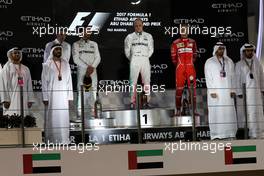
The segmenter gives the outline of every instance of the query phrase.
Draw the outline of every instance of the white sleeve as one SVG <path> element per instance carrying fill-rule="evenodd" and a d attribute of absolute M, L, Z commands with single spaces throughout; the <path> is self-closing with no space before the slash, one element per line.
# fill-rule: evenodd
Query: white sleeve
<path fill-rule="evenodd" d="M 66 61 L 69 62 L 70 61 L 71 53 L 71 45 L 67 43 L 67 49 L 65 55 L 66 53 L 65 58 L 66 56 Z"/>
<path fill-rule="evenodd" d="M 236 92 L 236 85 L 237 83 L 235 75 L 235 69 L 233 61 L 230 59 L 230 67 L 231 71 L 230 69 L 231 77 L 231 86 L 230 89 L 231 87 L 231 92 Z"/>
<path fill-rule="evenodd" d="M 130 36 L 129 34 L 125 39 L 124 44 L 124 48 L 126 57 L 130 60 L 131 60 L 131 43 L 129 35 Z"/>
<path fill-rule="evenodd" d="M 210 61 L 206 61 L 204 68 L 204 70 L 206 82 L 207 89 L 209 94 L 214 93 L 216 93 L 213 88 L 215 88 L 213 80 L 214 76 L 211 69 L 212 67 L 210 65 Z"/>
<path fill-rule="evenodd" d="M 27 67 L 27 90 L 28 102 L 35 102 L 34 97 L 34 95 L 32 85 L 32 81 L 30 71 Z"/>
<path fill-rule="evenodd" d="M 70 66 L 67 62 L 67 67 L 69 68 L 67 68 L 69 71 L 67 82 L 67 86 L 68 94 L 67 96 L 68 100 L 73 100 L 73 92 L 72 79 Z"/>
<path fill-rule="evenodd" d="M 101 60 L 99 49 L 97 43 L 95 43 L 95 54 L 94 52 L 95 56 L 95 59 L 92 65 L 92 67 L 96 68 L 99 64 Z"/>
<path fill-rule="evenodd" d="M 11 101 L 10 94 L 10 87 L 9 82 L 10 84 L 10 78 L 9 71 L 7 67 L 9 66 L 7 65 L 5 65 L 3 70 L 2 71 L 1 82 L 2 86 L 1 99 L 2 102 L 9 102 Z"/>
<path fill-rule="evenodd" d="M 260 62 L 256 65 L 259 65 L 259 73 L 260 81 L 259 79 L 260 83 L 260 86 L 261 92 L 264 92 L 264 76 L 263 67 L 261 63 Z"/>
<path fill-rule="evenodd" d="M 48 43 L 47 43 L 45 47 L 44 54 L 43 63 L 45 63 L 47 61 L 50 54 L 51 46 L 50 45 L 52 44 Z"/>
<path fill-rule="evenodd" d="M 3 85 L 2 72 L 2 68 L 0 64 L 0 102 L 2 102 L 3 98 L 2 99 L 3 95 Z"/>
<path fill-rule="evenodd" d="M 72 52 L 73 60 L 76 65 L 80 67 L 85 67 L 83 66 L 88 67 L 85 65 L 86 64 L 82 62 L 79 58 L 79 44 L 75 42 L 72 47 Z"/>
<path fill-rule="evenodd" d="M 242 91 L 242 83 L 243 85 L 242 81 L 242 77 L 241 79 L 243 73 L 241 73 L 241 63 L 239 62 L 238 61 L 235 65 L 235 69 L 236 85 L 236 93 L 237 95 L 241 95 L 243 94 Z"/>
<path fill-rule="evenodd" d="M 150 35 L 149 40 L 149 45 L 148 46 L 149 50 L 148 57 L 150 58 L 152 55 L 154 51 L 154 41 L 152 35 Z"/>
<path fill-rule="evenodd" d="M 44 63 L 42 65 L 43 67 L 41 76 L 42 84 L 42 89 L 43 101 L 48 101 L 49 99 L 49 92 L 47 92 L 51 90 L 48 90 L 49 81 L 47 80 L 49 80 L 48 76 L 49 78 L 48 69 L 48 65 Z"/>

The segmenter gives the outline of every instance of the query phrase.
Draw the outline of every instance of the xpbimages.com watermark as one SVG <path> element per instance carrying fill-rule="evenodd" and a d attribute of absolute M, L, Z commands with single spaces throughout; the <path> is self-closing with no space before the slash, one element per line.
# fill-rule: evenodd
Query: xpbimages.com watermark
<path fill-rule="evenodd" d="M 68 144 L 68 143 L 53 142 L 47 141 L 47 143 L 33 143 L 33 151 L 37 151 L 40 153 L 47 151 L 62 151 L 60 150 L 67 151 L 75 151 L 81 154 L 87 151 L 99 151 L 100 147 L 99 148 L 99 143 L 81 143 L 75 144 L 77 143 L 72 143 Z"/>
<path fill-rule="evenodd" d="M 130 92 L 128 93 L 138 92 L 140 93 L 145 92 L 146 95 L 150 95 L 150 92 L 156 93 L 160 92 L 162 93 L 166 91 L 165 86 L 166 85 L 144 85 L 146 86 L 138 85 L 126 85 L 128 84 L 122 85 L 115 84 L 111 85 L 103 85 L 99 84 L 99 92 L 103 92 L 107 95 L 109 93 L 119 93 Z"/>
<path fill-rule="evenodd" d="M 84 27 L 80 26 L 77 28 L 66 27 L 58 26 L 52 26 L 48 24 L 47 26 L 34 26 L 32 27 L 33 33 L 33 35 L 37 35 L 40 37 L 44 36 L 45 35 L 52 35 L 56 34 L 63 33 L 69 36 L 78 36 L 83 37 L 84 33 L 92 34 L 91 33 L 98 35 L 96 34 L 99 34 L 99 27 L 94 25 L 92 26 L 88 26 Z"/>
<path fill-rule="evenodd" d="M 165 143 L 165 151 L 170 151 L 172 154 L 178 151 L 207 151 L 213 154 L 214 154 L 219 151 L 224 151 L 225 149 L 227 150 L 231 150 L 231 143 L 212 142 L 186 142 L 178 141 L 180 142 L 170 143 Z"/>
<path fill-rule="evenodd" d="M 181 24 L 178 26 L 166 26 L 164 27 L 165 31 L 164 33 L 165 35 L 169 35 L 172 37 L 173 37 L 180 34 L 184 34 L 199 35 L 209 35 L 212 37 L 214 37 L 226 35 L 231 35 L 232 33 L 231 29 L 233 28 L 231 26 L 225 27 L 221 26 L 219 27 L 213 26 L 207 27 L 209 26 L 190 25 L 181 25 Z"/>

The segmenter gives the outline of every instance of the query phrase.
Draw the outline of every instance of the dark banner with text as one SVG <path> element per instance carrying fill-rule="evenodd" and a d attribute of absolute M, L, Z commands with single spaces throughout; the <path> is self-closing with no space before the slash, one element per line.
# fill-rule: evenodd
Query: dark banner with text
<path fill-rule="evenodd" d="M 141 18 L 144 23 L 144 30 L 152 34 L 154 41 L 154 53 L 150 59 L 151 65 L 151 84 L 162 85 L 166 85 L 166 89 L 175 88 L 175 70 L 170 57 L 170 46 L 173 41 L 179 37 L 180 24 L 187 23 L 191 25 L 190 37 L 196 40 L 198 48 L 198 58 L 195 64 L 197 75 L 197 87 L 205 87 L 204 70 L 204 64 L 207 59 L 212 56 L 213 45 L 218 41 L 221 41 L 227 45 L 228 54 L 235 62 L 239 60 L 239 48 L 248 40 L 247 31 L 247 0 L 210 0 L 196 1 L 188 0 L 184 1 L 166 0 L 91 0 L 87 1 L 75 0 L 57 0 L 37 1 L 29 0 L 25 1 L 11 0 L 4 0 L 0 2 L 0 18 L 2 24 L 0 28 L 0 56 L 2 65 L 7 61 L 6 52 L 11 48 L 15 46 L 21 47 L 23 52 L 23 63 L 29 67 L 31 72 L 33 82 L 34 90 L 41 90 L 41 83 L 40 78 L 42 67 L 44 49 L 47 42 L 54 40 L 56 31 L 61 27 L 65 27 L 69 31 L 66 41 L 72 44 L 79 39 L 78 34 L 79 30 L 83 27 L 89 26 L 93 32 L 91 40 L 97 41 L 102 59 L 98 69 L 99 84 L 110 84 L 114 83 L 123 84 L 129 84 L 129 60 L 125 57 L 124 50 L 124 40 L 127 35 L 133 31 L 133 21 L 137 18 Z M 74 88 L 76 91 L 76 66 L 71 58 L 70 62 L 73 76 Z"/>

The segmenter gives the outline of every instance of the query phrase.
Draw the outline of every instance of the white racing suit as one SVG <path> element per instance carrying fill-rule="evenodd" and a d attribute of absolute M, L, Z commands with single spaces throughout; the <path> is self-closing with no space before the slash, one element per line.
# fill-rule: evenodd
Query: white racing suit
<path fill-rule="evenodd" d="M 130 84 L 134 89 L 133 91 L 132 89 L 131 103 L 135 103 L 136 99 L 136 94 L 135 90 L 137 83 L 139 73 L 141 73 L 142 79 L 142 81 L 144 85 L 144 90 L 148 96 L 147 97 L 149 102 L 150 86 L 151 66 L 149 60 L 149 59 L 153 53 L 154 49 L 154 42 L 151 34 L 150 34 L 146 32 L 142 32 L 141 34 L 134 32 L 130 34 L 125 38 L 125 53 L 126 57 L 130 60 Z"/>
<path fill-rule="evenodd" d="M 100 62 L 102 60 L 101 59 L 97 43 L 89 40 L 86 43 L 84 39 L 80 39 L 80 40 L 74 43 L 72 49 L 72 54 L 74 62 L 77 66 L 77 76 L 78 96 L 78 116 L 80 116 L 81 110 L 81 96 L 80 92 L 81 88 L 81 85 L 83 85 L 83 81 L 88 65 L 94 67 L 94 72 L 90 75 L 92 80 L 92 86 L 89 92 L 85 92 L 84 95 L 84 108 L 85 114 L 89 115 L 93 112 L 94 104 L 96 98 L 97 84 L 97 75 L 96 68 Z"/>

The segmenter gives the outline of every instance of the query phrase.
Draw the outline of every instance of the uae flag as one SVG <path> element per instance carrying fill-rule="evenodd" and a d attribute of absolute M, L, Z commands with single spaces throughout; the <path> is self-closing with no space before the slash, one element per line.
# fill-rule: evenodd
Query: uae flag
<path fill-rule="evenodd" d="M 62 160 L 61 159 L 60 153 L 49 153 L 47 154 L 24 154 L 23 157 L 23 166 L 24 174 L 30 174 L 37 173 L 35 174 L 46 173 L 61 173 L 61 168 L 62 167 L 58 166 L 58 161 Z"/>
<path fill-rule="evenodd" d="M 252 145 L 248 146 L 232 146 L 231 149 L 226 147 L 225 150 L 225 163 L 226 165 L 239 164 L 246 164 L 257 163 L 256 152 L 256 146 Z"/>
<path fill-rule="evenodd" d="M 161 149 L 157 149 L 159 150 L 142 150 L 132 151 L 128 151 L 128 166 L 129 170 L 146 169 L 152 169 L 159 168 L 163 168 L 163 150 Z"/>

